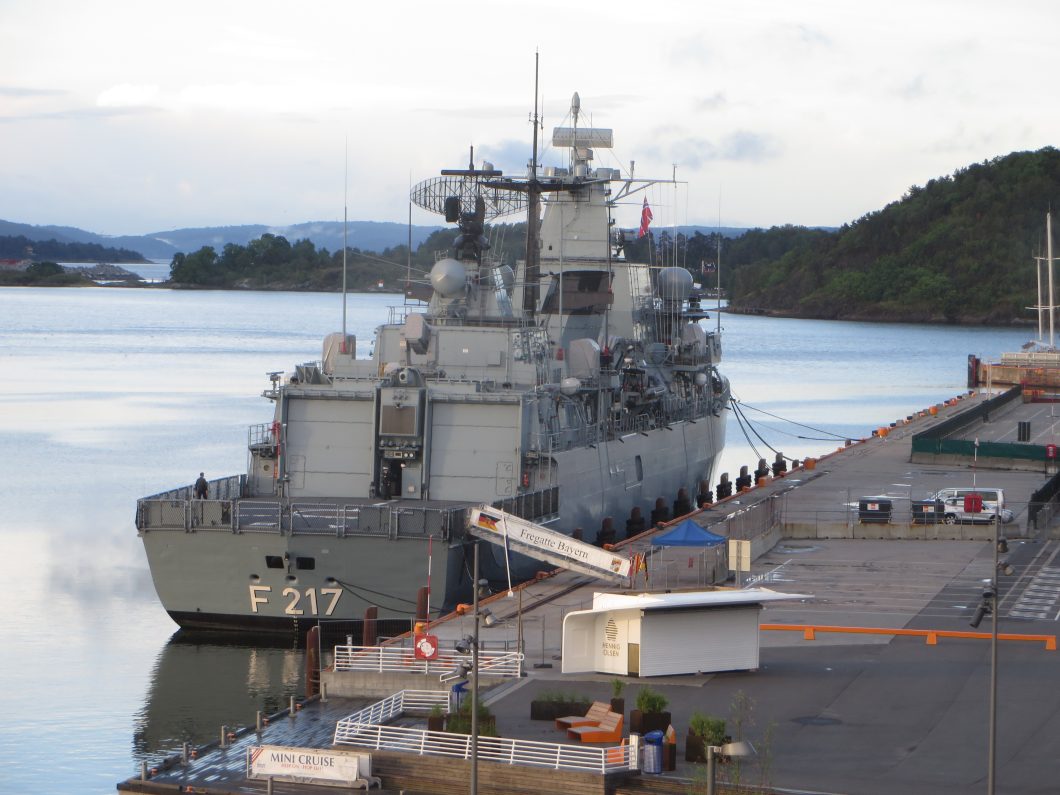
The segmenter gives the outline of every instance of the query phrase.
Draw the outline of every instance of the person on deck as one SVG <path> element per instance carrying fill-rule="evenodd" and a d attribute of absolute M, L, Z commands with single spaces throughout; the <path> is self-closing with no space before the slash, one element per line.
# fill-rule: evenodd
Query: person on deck
<path fill-rule="evenodd" d="M 195 497 L 201 500 L 208 499 L 208 495 L 209 487 L 202 471 L 200 474 L 194 485 Z"/>

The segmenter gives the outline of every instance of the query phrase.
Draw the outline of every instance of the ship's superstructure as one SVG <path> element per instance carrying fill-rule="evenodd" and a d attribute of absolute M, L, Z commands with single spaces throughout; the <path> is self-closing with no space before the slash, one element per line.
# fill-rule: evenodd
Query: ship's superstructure
<path fill-rule="evenodd" d="M 594 150 L 611 146 L 611 130 L 578 126 L 580 102 L 575 94 L 571 126 L 554 130 L 553 146 L 570 152 L 567 166 L 541 169 L 534 161 L 527 177 L 509 178 L 488 164 L 450 171 L 415 186 L 411 199 L 459 227 L 453 249 L 431 267 L 425 301 L 407 301 L 378 329 L 370 358 L 356 358 L 356 340 L 339 332 L 326 337 L 321 360 L 274 379 L 265 394 L 275 405 L 273 422 L 250 429 L 248 473 L 215 484 L 209 500 L 193 500 L 185 489 L 140 500 L 137 519 L 159 595 L 170 614 L 184 626 L 285 627 L 324 618 L 359 618 L 371 603 L 388 612 L 413 612 L 417 592 L 426 582 L 428 547 L 433 560 L 431 611 L 454 604 L 469 581 L 464 551 L 464 511 L 483 502 L 590 541 L 613 526 L 621 529 L 635 506 L 647 515 L 656 501 L 710 480 L 722 444 L 729 383 L 716 369 L 721 355 L 719 336 L 705 328 L 697 289 L 687 269 L 626 262 L 620 234 L 613 232 L 612 209 L 653 181 L 625 178 L 617 169 L 593 168 Z M 488 221 L 530 209 L 528 254 L 514 268 L 493 258 L 486 233 Z M 517 579 L 531 576 L 540 564 L 499 550 L 486 554 L 486 576 Z M 545 206 L 538 232 L 537 206 Z"/>

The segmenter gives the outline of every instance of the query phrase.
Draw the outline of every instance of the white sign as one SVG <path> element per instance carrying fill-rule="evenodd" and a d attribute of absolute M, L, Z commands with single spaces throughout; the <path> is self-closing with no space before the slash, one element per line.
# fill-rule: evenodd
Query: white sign
<path fill-rule="evenodd" d="M 335 786 L 352 786 L 357 780 L 370 777 L 371 759 L 369 754 L 345 751 L 324 750 L 301 747 L 271 746 L 249 747 L 247 754 L 247 778 L 261 780 L 273 779 L 297 783 L 315 784 Z"/>
<path fill-rule="evenodd" d="M 737 572 L 749 572 L 751 569 L 751 542 L 747 540 L 728 539 L 728 548 L 729 570 Z"/>
<path fill-rule="evenodd" d="M 631 561 L 623 556 L 574 539 L 567 535 L 553 531 L 498 509 L 482 506 L 469 511 L 469 530 L 476 536 L 500 545 L 507 543 L 523 554 L 566 568 L 572 569 L 595 576 L 619 581 L 628 578 L 631 568 Z"/>

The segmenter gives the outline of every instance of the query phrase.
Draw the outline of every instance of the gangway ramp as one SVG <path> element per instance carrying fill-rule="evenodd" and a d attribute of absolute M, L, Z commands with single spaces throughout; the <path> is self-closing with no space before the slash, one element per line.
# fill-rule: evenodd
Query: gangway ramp
<path fill-rule="evenodd" d="M 608 581 L 616 585 L 626 583 L 632 569 L 632 561 L 623 555 L 588 544 L 501 510 L 484 505 L 469 509 L 466 530 L 475 537 L 565 569 Z"/>

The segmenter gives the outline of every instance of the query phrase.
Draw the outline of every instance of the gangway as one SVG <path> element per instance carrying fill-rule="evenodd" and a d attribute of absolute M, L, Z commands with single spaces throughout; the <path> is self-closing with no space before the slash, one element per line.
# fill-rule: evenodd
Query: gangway
<path fill-rule="evenodd" d="M 493 507 L 484 505 L 469 509 L 466 530 L 475 537 L 556 566 L 608 581 L 617 585 L 627 581 L 632 569 L 631 559 L 612 551 L 599 548 Z"/>

